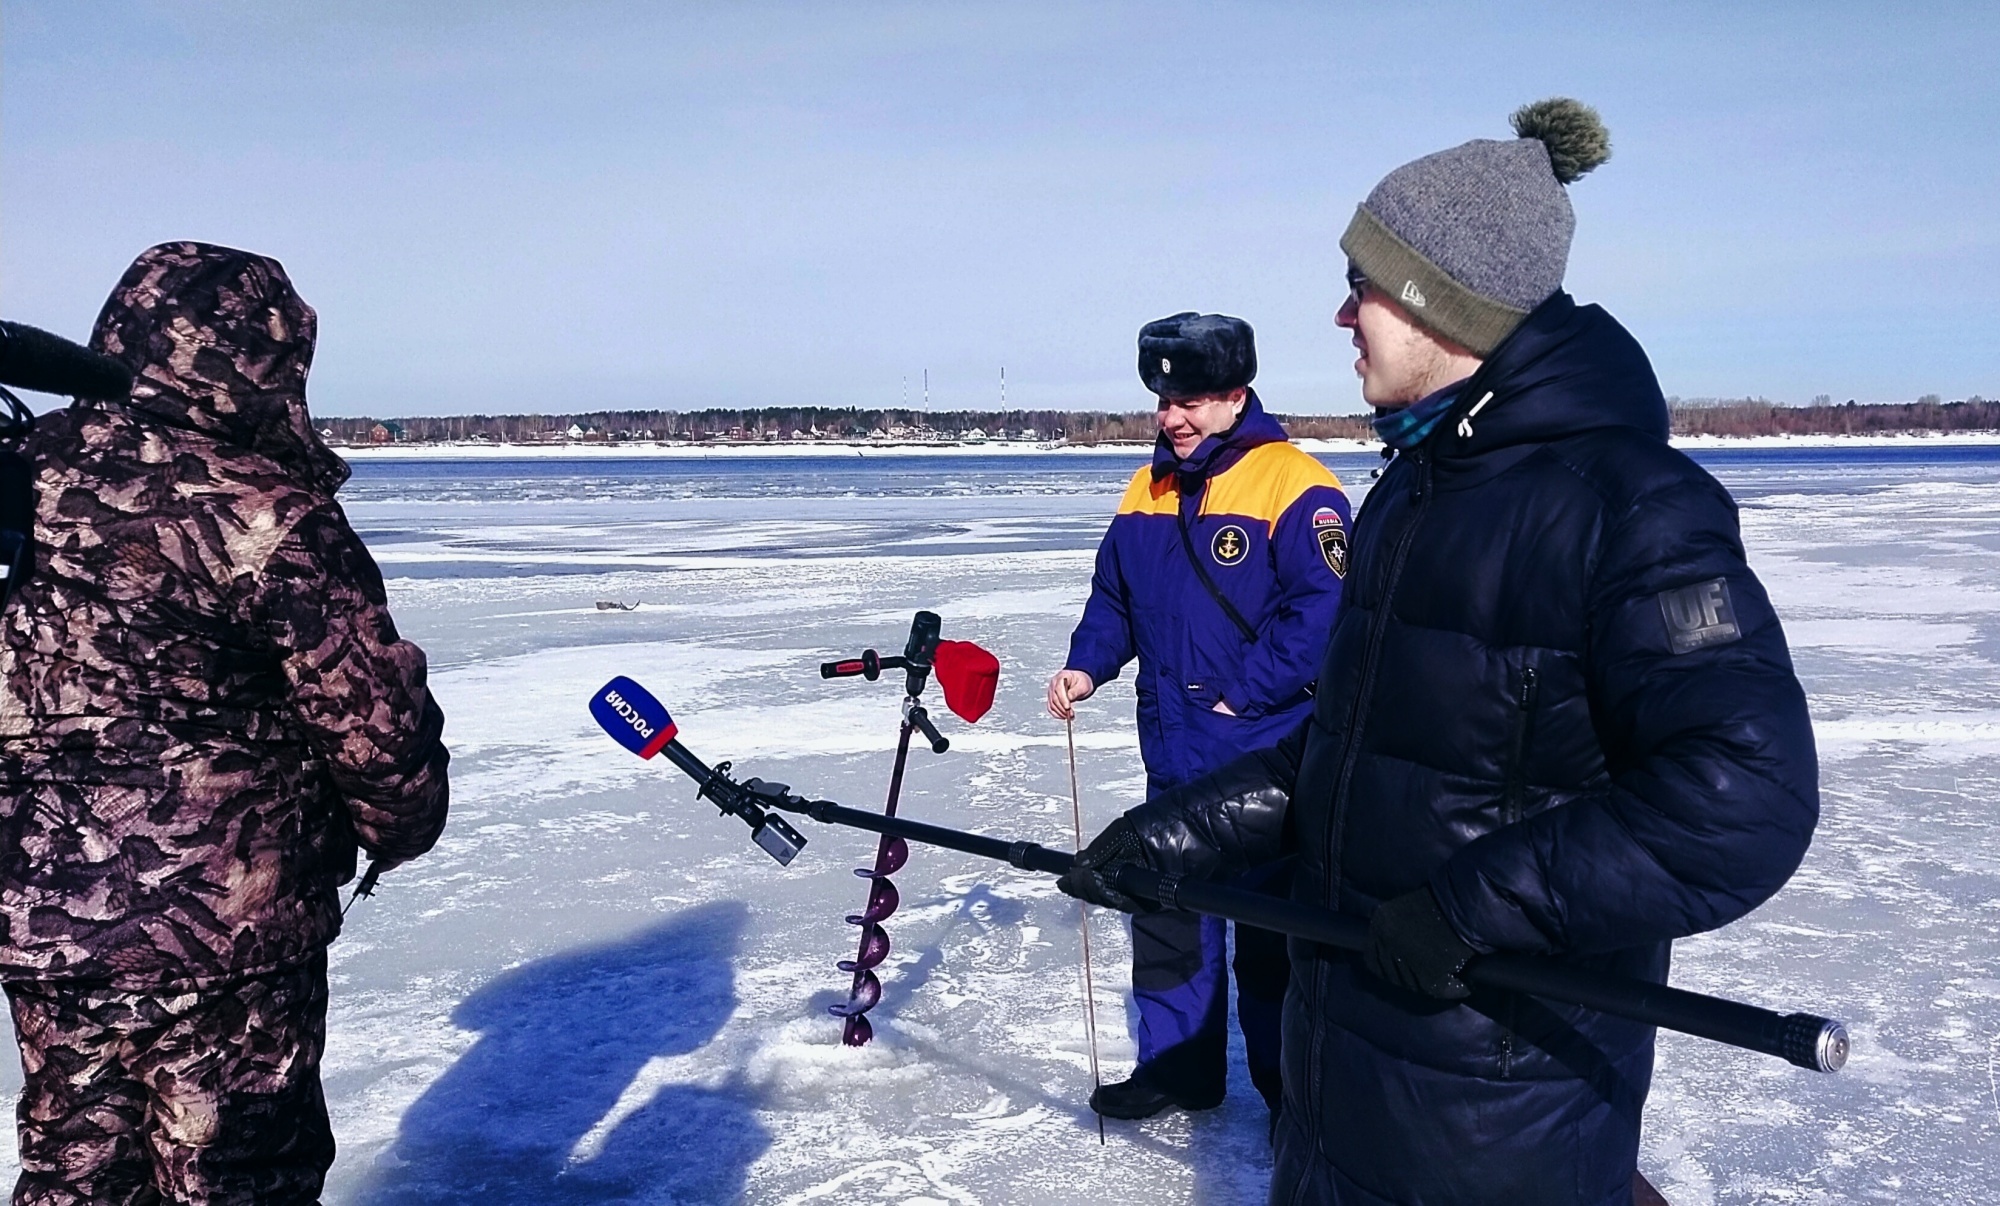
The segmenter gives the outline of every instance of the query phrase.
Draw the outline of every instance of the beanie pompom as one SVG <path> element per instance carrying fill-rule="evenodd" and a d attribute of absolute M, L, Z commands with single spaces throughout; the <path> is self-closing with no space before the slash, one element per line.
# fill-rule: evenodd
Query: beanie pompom
<path fill-rule="evenodd" d="M 1512 114 L 1510 123 L 1519 137 L 1540 140 L 1547 149 L 1555 177 L 1564 185 L 1569 184 L 1611 158 L 1611 145 L 1607 129 L 1594 109 L 1570 98 L 1557 97 L 1526 104 Z"/>

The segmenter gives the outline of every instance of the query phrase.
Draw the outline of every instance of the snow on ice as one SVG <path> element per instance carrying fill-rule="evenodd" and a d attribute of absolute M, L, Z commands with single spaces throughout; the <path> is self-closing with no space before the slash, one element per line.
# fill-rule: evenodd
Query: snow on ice
<path fill-rule="evenodd" d="M 327 1092 L 341 1146 L 325 1200 L 346 1206 L 416 1203 L 1233 1203 L 1261 1201 L 1268 1170 L 1263 1113 L 1235 1051 L 1231 1098 L 1218 1112 L 1113 1126 L 1102 1148 L 1090 1115 L 1075 906 L 1047 878 L 934 849 L 912 851 L 871 1047 L 839 1046 L 840 975 L 872 840 L 800 820 L 811 845 L 780 869 L 660 762 L 639 762 L 604 739 L 585 712 L 590 692 L 615 673 L 636 677 L 669 704 L 691 749 L 819 796 L 873 808 L 886 785 L 899 691 L 889 682 L 821 681 L 817 662 L 869 646 L 895 652 L 917 607 L 939 611 L 948 637 L 980 641 L 1004 662 L 996 709 L 974 729 L 935 709 L 954 749 L 912 753 L 907 815 L 1066 847 L 1071 840 L 1064 733 L 1039 707 L 1087 588 L 1093 548 L 1131 466 L 1117 457 L 944 460 L 363 463 L 344 497 L 383 565 L 401 628 L 428 648 L 454 754 L 454 818 L 433 855 L 388 875 L 333 949 Z M 1741 923 L 1678 945 L 1673 979 L 1682 986 L 1845 1017 L 1857 1041 L 1849 1069 L 1829 1078 L 1700 1041 L 1663 1035 L 1642 1163 L 1675 1204 L 1971 1201 L 2000 1183 L 2000 697 L 2000 453 L 1990 449 L 1701 453 L 1741 499 L 1747 543 L 1790 631 L 1821 737 L 1825 816 L 1809 860 L 1785 893 Z M 1089 830 L 1142 798 L 1128 678 L 1084 706 L 1077 738 Z M 1129 1070 L 1127 942 L 1117 919 L 1097 914 L 1093 937 L 1107 1078 Z M 1358 495 L 1373 458 L 1328 457 Z M 0 1175 L 12 1178 L 12 1132 L 0 1141 Z"/>

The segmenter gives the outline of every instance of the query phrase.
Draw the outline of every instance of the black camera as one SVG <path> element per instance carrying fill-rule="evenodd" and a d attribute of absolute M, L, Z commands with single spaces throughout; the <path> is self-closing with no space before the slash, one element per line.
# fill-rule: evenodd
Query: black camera
<path fill-rule="evenodd" d="M 14 445 L 34 427 L 34 413 L 6 387 L 82 397 L 121 397 L 129 392 L 133 376 L 122 364 L 61 337 L 24 324 L 0 321 L 0 401 L 6 408 L 0 415 L 0 608 L 32 571 L 35 499 L 32 469 Z"/>

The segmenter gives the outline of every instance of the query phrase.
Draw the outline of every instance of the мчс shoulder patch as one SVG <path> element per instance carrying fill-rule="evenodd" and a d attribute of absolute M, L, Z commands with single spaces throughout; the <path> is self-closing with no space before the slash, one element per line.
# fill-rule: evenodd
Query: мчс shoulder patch
<path fill-rule="evenodd" d="M 1738 640 L 1742 634 L 1734 613 L 1726 579 L 1718 579 L 1664 591 L 1657 596 L 1673 653 L 1677 655 Z"/>
<path fill-rule="evenodd" d="M 1348 540 L 1339 512 L 1331 507 L 1319 507 L 1312 516 L 1313 532 L 1326 563 L 1336 577 L 1344 579 L 1348 560 Z"/>

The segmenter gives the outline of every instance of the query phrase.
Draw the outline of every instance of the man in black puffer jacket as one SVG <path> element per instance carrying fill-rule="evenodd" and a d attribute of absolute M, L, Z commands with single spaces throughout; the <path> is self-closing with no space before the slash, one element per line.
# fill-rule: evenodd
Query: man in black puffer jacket
<path fill-rule="evenodd" d="M 1573 222 L 1563 186 L 1609 156 L 1602 125 L 1575 101 L 1547 101 L 1516 114 L 1517 141 L 1475 141 L 1397 169 L 1367 199 L 1344 238 L 1353 292 L 1338 321 L 1356 334 L 1364 392 L 1395 455 L 1365 504 L 1312 718 L 1281 743 L 1133 810 L 1098 837 L 1063 887 L 1102 904 L 1134 906 L 1107 885 L 1121 860 L 1184 876 L 1222 878 L 1288 853 L 1299 856 L 1293 899 L 1371 918 L 1371 951 L 1356 956 L 1294 940 L 1283 1027 L 1284 1094 L 1272 1203 L 1354 1206 L 1618 1206 L 1630 1202 L 1654 1031 L 1595 1011 L 1467 987 L 1457 975 L 1477 952 L 1541 952 L 1621 975 L 1664 981 L 1671 940 L 1736 920 L 1777 891 L 1802 860 L 1817 818 L 1816 759 L 1807 711 L 1775 613 L 1744 557 L 1733 501 L 1716 481 L 1668 445 L 1665 403 L 1644 352 L 1614 319 L 1560 291 Z"/>

